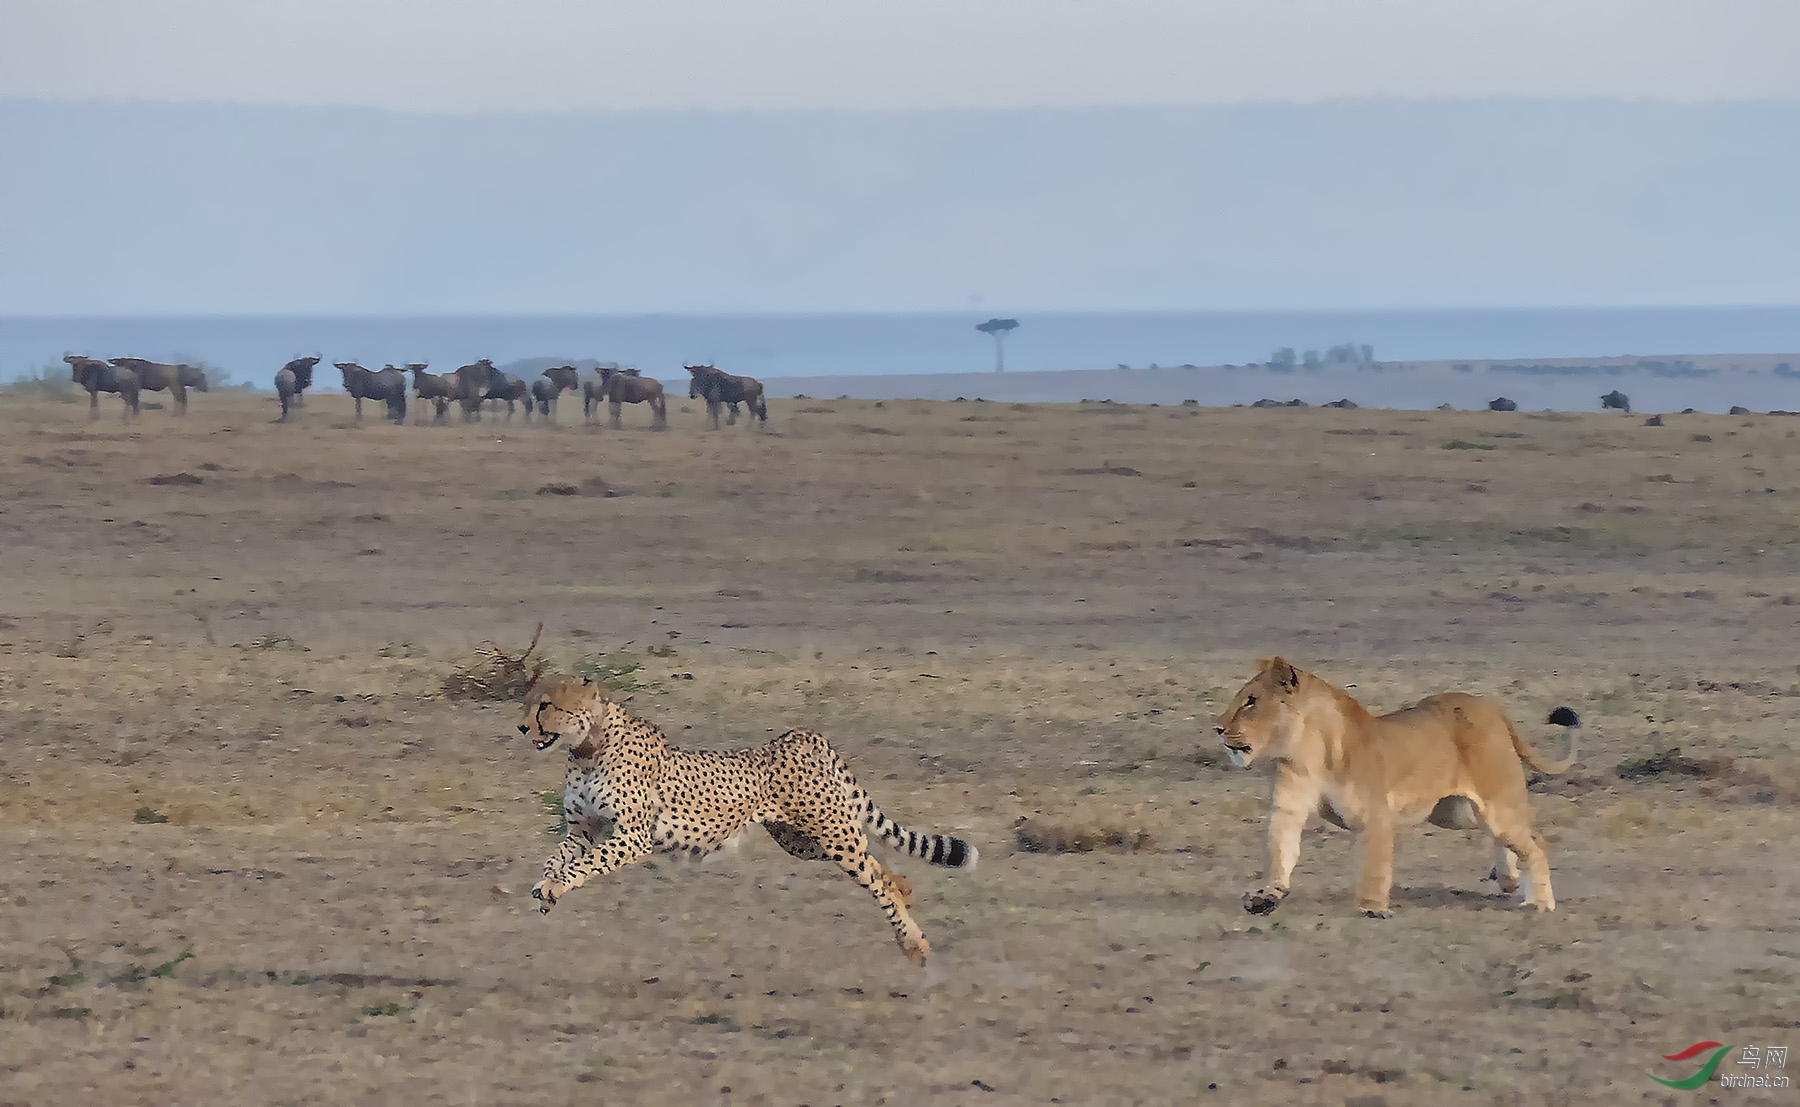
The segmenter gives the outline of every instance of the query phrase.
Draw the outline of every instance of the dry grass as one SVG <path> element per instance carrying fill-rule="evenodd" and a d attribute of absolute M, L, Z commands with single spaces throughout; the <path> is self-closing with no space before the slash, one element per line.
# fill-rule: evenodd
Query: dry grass
<path fill-rule="evenodd" d="M 510 655 L 492 641 L 484 642 L 476 651 L 476 661 L 471 665 L 459 665 L 443 682 L 442 691 L 445 698 L 455 701 L 521 701 L 543 675 L 547 662 L 541 659 L 533 662 L 532 657 L 541 639 L 543 624 L 539 622 L 527 647 L 517 655 Z"/>
<path fill-rule="evenodd" d="M 703 413 L 675 404 L 669 431 L 355 425 L 341 396 L 317 396 L 296 425 L 272 426 L 272 403 L 219 394 L 128 426 L 53 402 L 0 405 L 6 598 L 0 605 L 0 898 L 0 1103 L 901 1103 L 1662 1103 L 1642 1072 L 1696 1038 L 1792 1045 L 1800 955 L 1795 662 L 1800 630 L 1800 456 L 1789 420 L 1669 416 L 1667 428 L 1595 417 L 1076 406 L 776 403 L 769 432 L 702 432 Z M 985 855 L 972 874 L 905 866 L 935 958 L 922 974 L 901 959 L 866 894 L 762 841 L 695 869 L 658 861 L 574 892 L 546 919 L 523 898 L 550 847 L 543 793 L 559 787 L 562 761 L 510 741 L 511 705 L 449 698 L 444 674 L 490 666 L 514 688 L 528 661 L 600 677 L 684 744 L 740 747 L 797 724 L 826 730 L 885 809 L 909 825 L 969 836 Z M 1309 828 L 1292 897 L 1270 921 L 1244 916 L 1237 898 L 1259 882 L 1267 780 L 1220 766 L 1210 723 L 1255 658 L 1277 651 L 1387 709 L 1451 686 L 1501 696 L 1519 721 L 1566 702 L 1582 714 L 1583 770 L 1534 789 L 1562 909 L 1525 918 L 1480 883 L 1492 856 L 1477 836 L 1415 828 L 1400 837 L 1395 920 L 1353 917 L 1350 834 Z M 1618 778 L 1617 764 L 1672 749 L 1728 775 Z M 1030 851 L 1016 836 L 1023 818 L 1045 844 L 1119 843 L 1087 852 Z"/>

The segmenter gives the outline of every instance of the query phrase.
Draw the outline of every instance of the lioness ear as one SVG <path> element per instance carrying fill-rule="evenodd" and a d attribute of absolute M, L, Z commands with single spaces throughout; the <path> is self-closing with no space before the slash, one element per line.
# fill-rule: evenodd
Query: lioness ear
<path fill-rule="evenodd" d="M 1281 658 L 1277 657 L 1269 661 L 1269 671 L 1274 680 L 1283 688 L 1290 691 L 1296 688 L 1299 682 L 1299 672 L 1292 665 Z"/>

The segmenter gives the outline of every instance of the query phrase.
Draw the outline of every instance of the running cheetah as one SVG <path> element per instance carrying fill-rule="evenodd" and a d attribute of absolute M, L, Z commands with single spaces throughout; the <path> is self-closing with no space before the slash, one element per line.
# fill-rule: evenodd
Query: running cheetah
<path fill-rule="evenodd" d="M 894 848 L 938 866 L 972 870 L 978 859 L 976 847 L 959 838 L 904 830 L 879 809 L 822 734 L 792 729 L 761 748 L 723 752 L 691 752 L 674 748 L 656 727 L 630 713 L 599 685 L 571 677 L 547 677 L 528 696 L 519 730 L 541 751 L 566 738 L 569 746 L 564 801 L 569 833 L 546 862 L 543 879 L 531 891 L 545 913 L 568 891 L 657 851 L 703 856 L 758 822 L 792 857 L 835 863 L 873 895 L 887 917 L 906 956 L 922 966 L 930 946 L 908 912 L 910 885 L 869 853 L 865 826 Z"/>

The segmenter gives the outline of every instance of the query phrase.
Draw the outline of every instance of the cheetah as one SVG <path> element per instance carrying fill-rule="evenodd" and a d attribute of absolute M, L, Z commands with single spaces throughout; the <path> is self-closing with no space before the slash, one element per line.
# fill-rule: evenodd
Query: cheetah
<path fill-rule="evenodd" d="M 569 832 L 544 865 L 544 878 L 530 890 L 545 914 L 568 891 L 658 851 L 704 857 L 759 823 L 783 850 L 797 859 L 834 862 L 873 896 L 894 929 L 901 951 L 915 963 L 923 966 L 931 947 L 908 911 L 912 891 L 906 879 L 870 855 L 865 827 L 894 848 L 943 868 L 973 869 L 979 857 L 975 846 L 959 838 L 906 831 L 879 809 L 823 735 L 809 730 L 790 730 L 761 748 L 700 753 L 675 748 L 654 725 L 632 714 L 592 680 L 549 676 L 529 693 L 519 730 L 541 751 L 566 738 L 568 763 L 563 801 Z"/>

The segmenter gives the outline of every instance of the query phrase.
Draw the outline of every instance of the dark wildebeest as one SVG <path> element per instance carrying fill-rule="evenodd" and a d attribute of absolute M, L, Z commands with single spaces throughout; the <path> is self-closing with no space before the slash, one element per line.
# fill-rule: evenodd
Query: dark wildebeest
<path fill-rule="evenodd" d="M 572 364 L 545 369 L 541 378 L 532 382 L 531 393 L 540 414 L 546 421 L 551 419 L 561 391 L 577 389 L 581 384 L 578 372 Z"/>
<path fill-rule="evenodd" d="M 465 421 L 478 420 L 482 402 L 489 400 L 506 401 L 508 421 L 512 417 L 516 402 L 524 399 L 526 403 L 526 420 L 530 419 L 531 409 L 527 384 L 522 378 L 501 372 L 488 358 L 460 367 L 456 372 L 461 392 L 459 401 L 463 409 Z"/>
<path fill-rule="evenodd" d="M 1627 395 L 1616 389 L 1600 397 L 1603 410 L 1619 410 L 1626 414 L 1631 414 L 1631 405 Z"/>
<path fill-rule="evenodd" d="M 304 391 L 311 386 L 314 368 L 321 358 L 317 356 L 292 359 L 275 375 L 275 388 L 282 405 L 281 421 L 287 421 L 291 409 L 303 406 Z"/>
<path fill-rule="evenodd" d="M 652 411 L 651 430 L 666 430 L 666 404 L 663 385 L 656 379 L 642 377 L 637 370 L 603 367 L 598 370 L 600 378 L 592 393 L 591 404 L 584 403 L 584 411 L 596 410 L 601 402 L 609 404 L 609 424 L 614 429 L 620 428 L 622 405 L 626 403 L 647 403 Z"/>
<path fill-rule="evenodd" d="M 181 415 L 187 412 L 187 386 L 184 379 L 193 368 L 188 366 L 153 362 L 133 357 L 113 358 L 111 363 L 116 366 L 130 369 L 136 374 L 141 391 L 169 391 L 175 405 L 175 414 Z"/>
<path fill-rule="evenodd" d="M 731 422 L 735 422 L 735 404 L 742 401 L 748 409 L 747 425 L 754 427 L 758 419 L 766 425 L 767 415 L 762 383 L 754 378 L 727 374 L 710 365 L 700 366 L 684 366 L 691 375 L 689 398 L 705 398 L 712 429 L 719 429 L 719 408 L 721 404 L 732 405 Z"/>
<path fill-rule="evenodd" d="M 204 368 L 183 364 L 178 366 L 184 387 L 189 390 L 201 392 L 208 392 L 208 382 Z"/>
<path fill-rule="evenodd" d="M 465 422 L 478 421 L 483 400 L 497 376 L 502 376 L 490 360 L 485 358 L 473 363 L 461 366 L 453 373 L 458 382 L 458 402 L 462 409 Z"/>
<path fill-rule="evenodd" d="M 430 400 L 435 406 L 435 421 L 444 422 L 449 404 L 459 397 L 459 379 L 453 374 L 432 374 L 426 371 L 428 363 L 409 363 L 405 368 L 413 374 L 414 393 L 421 401 Z"/>
<path fill-rule="evenodd" d="M 345 392 L 355 400 L 356 418 L 360 421 L 362 417 L 362 403 L 365 398 L 385 403 L 389 419 L 404 424 L 406 416 L 406 378 L 402 371 L 390 365 L 379 371 L 372 371 L 356 363 L 333 363 L 342 372 Z"/>
<path fill-rule="evenodd" d="M 1489 411 L 1501 411 L 1508 412 L 1517 410 L 1517 402 L 1503 396 L 1490 401 L 1487 406 Z"/>
<path fill-rule="evenodd" d="M 124 419 L 139 414 L 139 399 L 140 383 L 134 371 L 112 365 L 100 360 L 72 354 L 63 358 L 71 367 L 71 379 L 90 394 L 90 418 L 98 419 L 98 394 L 103 391 L 118 394 L 124 405 Z"/>

